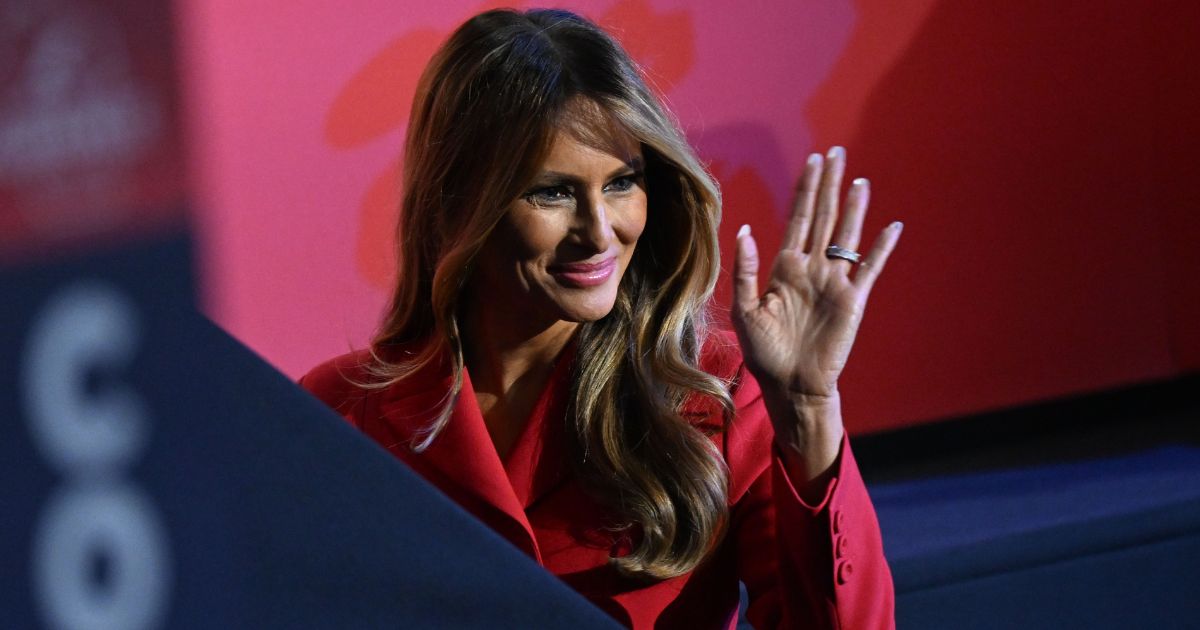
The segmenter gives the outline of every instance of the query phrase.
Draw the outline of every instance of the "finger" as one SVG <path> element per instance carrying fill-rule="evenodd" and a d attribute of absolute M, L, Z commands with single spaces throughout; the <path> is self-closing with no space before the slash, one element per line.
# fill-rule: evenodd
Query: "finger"
<path fill-rule="evenodd" d="M 883 270 L 888 258 L 899 240 L 903 227 L 902 222 L 896 221 L 883 230 L 876 239 L 869 254 L 859 265 L 853 282 L 858 287 L 864 301 L 874 283 Z"/>
<path fill-rule="evenodd" d="M 815 153 L 809 156 L 804 170 L 798 182 L 793 201 L 792 214 L 787 226 L 782 243 L 781 249 L 793 249 L 799 251 L 805 242 L 810 228 L 814 211 L 818 188 L 823 168 L 823 160 L 821 154 Z"/>
<path fill-rule="evenodd" d="M 845 164 L 845 151 L 841 146 L 835 146 L 828 151 L 826 167 L 823 172 L 816 201 L 816 207 L 811 236 L 811 246 L 807 252 L 819 254 L 828 246 L 837 219 L 838 201 Z"/>
<path fill-rule="evenodd" d="M 734 274 L 734 291 L 735 311 L 738 315 L 746 313 L 757 307 L 759 300 L 757 275 L 759 267 L 759 257 L 755 241 L 748 225 L 743 225 L 738 232 Z"/>
<path fill-rule="evenodd" d="M 845 207 L 842 214 L 841 224 L 833 243 L 846 249 L 853 250 L 857 248 L 860 242 L 863 222 L 869 202 L 870 194 L 869 182 L 864 178 L 856 178 L 852 184 L 846 198 Z"/>

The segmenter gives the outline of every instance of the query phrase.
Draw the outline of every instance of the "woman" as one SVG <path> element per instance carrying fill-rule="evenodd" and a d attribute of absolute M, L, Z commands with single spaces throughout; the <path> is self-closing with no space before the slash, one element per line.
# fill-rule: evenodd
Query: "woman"
<path fill-rule="evenodd" d="M 780 253 L 761 293 L 758 254 L 748 225 L 739 233 L 733 314 L 736 336 L 708 331 L 704 311 L 718 275 L 719 192 L 621 46 L 594 25 L 566 11 L 497 11 L 477 15 L 458 29 L 433 58 L 419 85 L 408 132 L 400 224 L 398 282 L 382 327 L 368 349 L 323 363 L 301 380 L 307 388 L 490 526 L 620 621 L 632 627 L 725 627 L 736 618 L 739 578 L 750 592 L 749 620 L 757 627 L 891 627 L 892 588 L 874 513 L 843 432 L 837 386 L 870 290 L 900 235 L 899 223 L 886 229 L 860 263 L 856 252 L 869 192 L 865 179 L 851 185 L 835 237 L 845 153 L 840 148 L 809 158 Z"/>

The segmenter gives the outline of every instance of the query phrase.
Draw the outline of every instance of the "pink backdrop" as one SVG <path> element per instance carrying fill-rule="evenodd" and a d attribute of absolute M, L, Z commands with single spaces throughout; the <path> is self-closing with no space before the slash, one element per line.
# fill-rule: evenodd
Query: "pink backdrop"
<path fill-rule="evenodd" d="M 1195 194 L 1169 184 L 1171 176 L 1185 177 L 1196 146 L 1175 132 L 1190 125 L 1197 86 L 1182 70 L 1197 51 L 1178 12 L 1139 11 L 1111 0 L 1049 6 L 1026 0 L 985 5 L 933 0 L 770 1 L 601 0 L 563 3 L 609 27 L 644 65 L 723 184 L 727 203 L 722 233 L 727 268 L 736 227 L 749 221 L 766 249 L 774 249 L 792 183 L 807 153 L 841 143 L 849 149 L 851 173 L 873 181 L 872 233 L 894 218 L 906 221 L 905 235 L 875 296 L 844 383 L 851 431 L 869 431 L 1154 378 L 1200 367 L 1200 338 L 1188 322 L 1200 319 L 1193 240 L 1200 237 Z M 413 3 L 386 1 L 265 3 L 240 0 L 187 0 L 179 6 L 206 312 L 290 376 L 367 340 L 380 314 L 390 277 L 390 239 L 399 155 L 415 79 L 434 48 L 464 18 L 492 4 L 457 1 Z"/>

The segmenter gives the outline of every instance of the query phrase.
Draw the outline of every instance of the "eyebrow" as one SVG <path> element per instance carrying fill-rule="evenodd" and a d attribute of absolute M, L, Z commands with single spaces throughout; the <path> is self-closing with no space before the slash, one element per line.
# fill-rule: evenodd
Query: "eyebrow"
<path fill-rule="evenodd" d="M 535 178 L 535 184 L 540 185 L 553 185 L 576 184 L 580 183 L 581 179 L 571 174 L 555 171 L 544 171 Z M 609 173 L 606 179 L 611 179 L 618 176 L 632 172 L 639 173 L 644 169 L 644 163 L 641 158 L 635 157 L 625 164 Z"/>

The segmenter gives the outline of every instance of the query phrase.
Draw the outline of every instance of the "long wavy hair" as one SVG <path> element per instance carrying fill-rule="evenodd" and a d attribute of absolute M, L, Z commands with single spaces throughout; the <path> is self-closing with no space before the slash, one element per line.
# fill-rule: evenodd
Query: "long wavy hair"
<path fill-rule="evenodd" d="M 692 571 L 722 538 L 728 519 L 728 470 L 712 439 L 680 413 L 686 399 L 699 395 L 718 401 L 727 420 L 733 411 L 727 383 L 699 369 L 699 356 L 707 329 L 707 307 L 719 270 L 717 231 L 721 207 L 718 187 L 696 157 L 676 123 L 642 79 L 638 67 L 614 39 L 584 18 L 562 10 L 494 10 L 477 15 L 458 28 L 431 60 L 418 85 L 407 134 L 398 235 L 398 275 L 389 308 L 372 345 L 374 387 L 390 387 L 443 356 L 450 356 L 454 379 L 440 413 L 412 445 L 417 451 L 428 447 L 448 421 L 463 382 L 464 350 L 460 330 L 461 301 L 474 259 L 508 209 L 531 184 L 557 130 L 568 124 L 573 104 L 583 98 L 642 144 L 644 160 L 649 221 L 621 283 L 613 310 L 601 320 L 580 324 L 567 420 L 574 465 L 589 492 L 640 532 L 631 553 L 610 560 L 623 574 L 653 579 L 673 577 Z M 386 359 L 382 347 L 423 341 L 420 352 L 398 361 Z"/>

